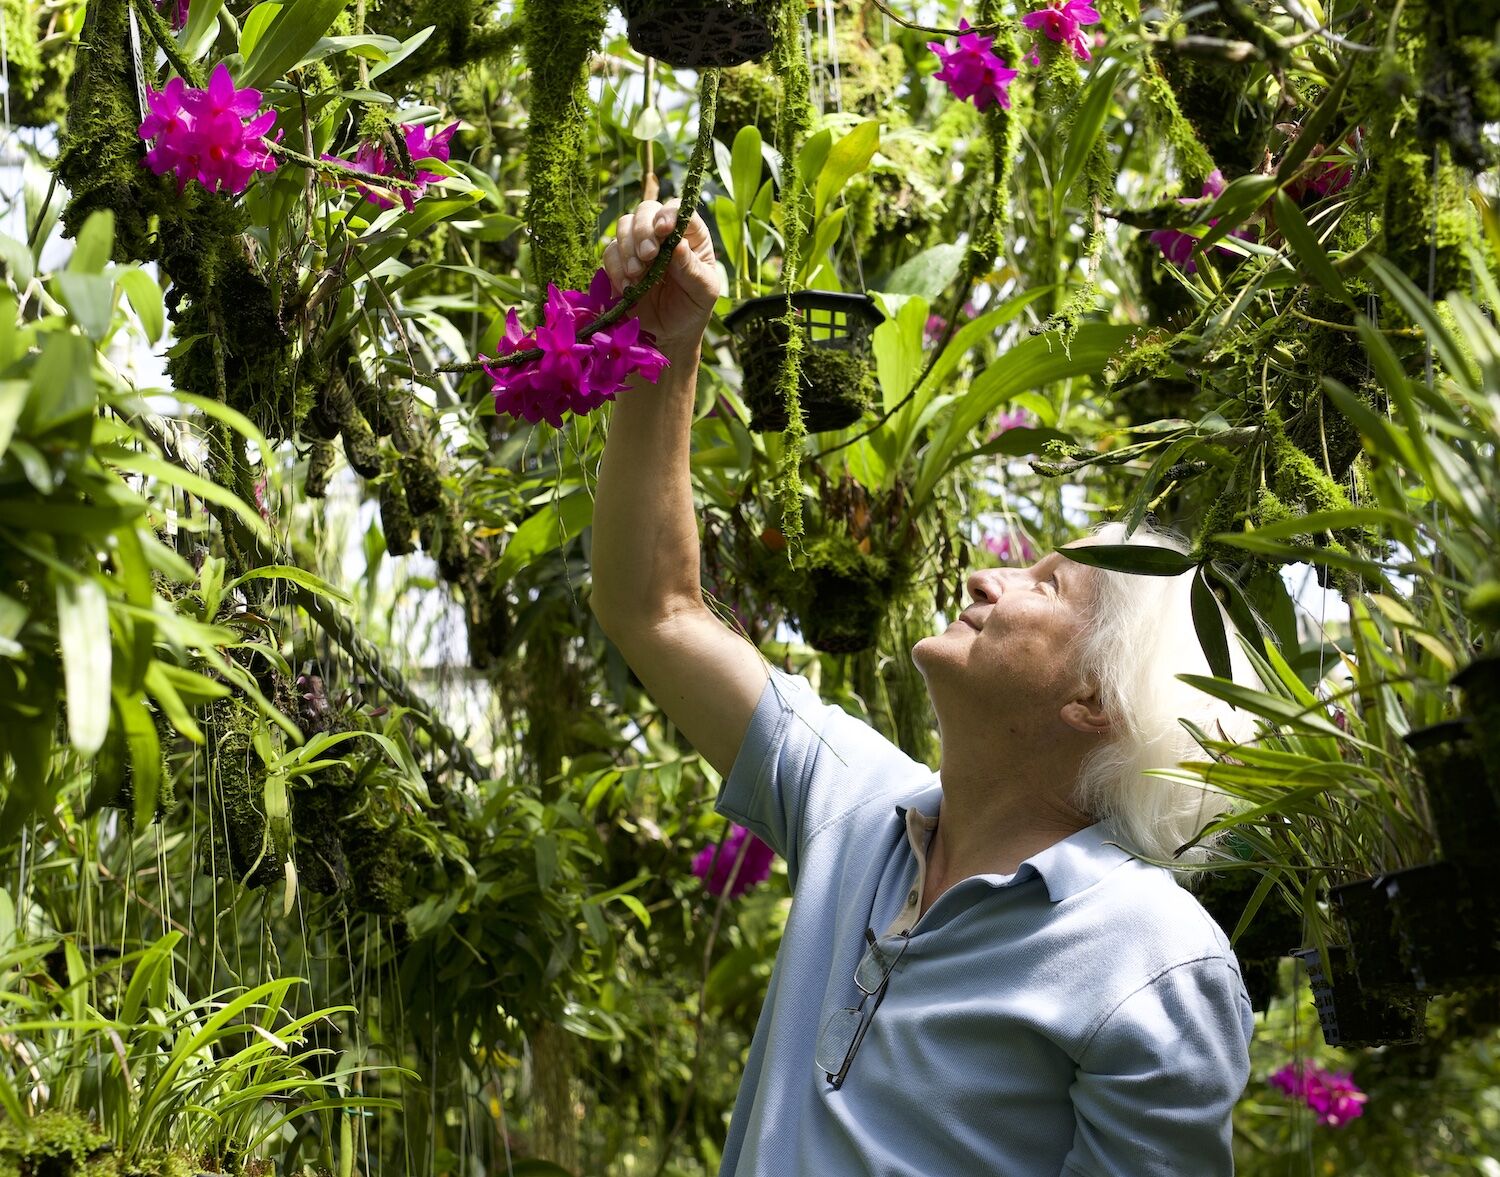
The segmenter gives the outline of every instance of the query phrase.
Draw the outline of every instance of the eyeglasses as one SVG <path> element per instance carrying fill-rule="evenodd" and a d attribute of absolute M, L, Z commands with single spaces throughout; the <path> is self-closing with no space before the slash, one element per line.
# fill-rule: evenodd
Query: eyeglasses
<path fill-rule="evenodd" d="M 842 1086 L 851 1063 L 887 990 L 890 975 L 909 943 L 909 931 L 877 939 L 872 928 L 867 928 L 865 935 L 868 947 L 855 969 L 854 980 L 862 995 L 859 1006 L 837 1010 L 824 1026 L 816 1047 L 815 1063 L 835 1090 Z"/>

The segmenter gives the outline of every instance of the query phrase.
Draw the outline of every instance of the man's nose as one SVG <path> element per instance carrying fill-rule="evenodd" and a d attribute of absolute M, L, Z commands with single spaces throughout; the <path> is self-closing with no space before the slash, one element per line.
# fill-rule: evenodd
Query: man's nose
<path fill-rule="evenodd" d="M 985 568 L 971 573 L 965 584 L 974 603 L 994 603 L 1004 591 L 1003 570 L 998 568 Z"/>

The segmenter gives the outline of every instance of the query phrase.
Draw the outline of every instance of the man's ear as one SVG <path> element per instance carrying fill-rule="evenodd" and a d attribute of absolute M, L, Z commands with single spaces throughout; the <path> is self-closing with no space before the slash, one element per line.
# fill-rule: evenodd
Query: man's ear
<path fill-rule="evenodd" d="M 1096 692 L 1084 697 L 1076 698 L 1062 706 L 1059 717 L 1069 726 L 1086 734 L 1103 736 L 1111 727 L 1112 723 L 1110 717 L 1104 709 Z"/>

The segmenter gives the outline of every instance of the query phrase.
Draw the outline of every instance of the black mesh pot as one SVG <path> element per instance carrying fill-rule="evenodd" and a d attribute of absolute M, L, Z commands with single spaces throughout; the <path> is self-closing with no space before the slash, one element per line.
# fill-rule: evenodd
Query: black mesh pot
<path fill-rule="evenodd" d="M 1415 991 L 1414 983 L 1399 951 L 1399 940 L 1394 927 L 1394 913 L 1389 903 L 1385 886 L 1386 875 L 1330 887 L 1329 896 L 1332 907 L 1342 917 L 1350 946 L 1345 951 L 1352 971 L 1357 975 L 1359 986 L 1367 993 L 1393 995 L 1409 994 Z"/>
<path fill-rule="evenodd" d="M 800 629 L 807 643 L 821 652 L 837 654 L 855 653 L 874 646 L 889 605 L 891 582 L 886 561 L 861 553 L 853 543 L 826 543 L 812 546 L 808 552 L 803 599 L 797 611 Z"/>
<path fill-rule="evenodd" d="M 1471 727 L 1492 793 L 1500 799 L 1500 656 L 1490 654 L 1473 660 L 1453 677 L 1452 683 L 1462 690 L 1468 713 L 1472 716 Z"/>
<path fill-rule="evenodd" d="M 1274 889 L 1265 897 L 1251 922 L 1233 948 L 1241 962 L 1270 960 L 1290 954 L 1302 941 L 1301 917 L 1291 910 Z M 1207 873 L 1191 888 L 1194 895 L 1228 937 L 1232 936 L 1263 876 L 1259 870 L 1239 868 Z"/>
<path fill-rule="evenodd" d="M 1260 959 L 1240 959 L 1241 974 L 1253 1011 L 1262 1012 L 1268 1009 L 1272 999 L 1280 995 L 1279 982 L 1279 959 L 1275 958 Z"/>
<path fill-rule="evenodd" d="M 1497 895 L 1492 870 L 1468 864 L 1437 862 L 1385 875 L 1384 884 L 1403 961 L 1419 992 L 1445 993 L 1500 983 L 1500 899 Z"/>
<path fill-rule="evenodd" d="M 628 41 L 638 52 L 678 68 L 728 67 L 759 59 L 771 50 L 774 41 L 767 15 L 775 8 L 774 0 L 619 0 L 626 21 Z"/>
<path fill-rule="evenodd" d="M 856 423 L 872 405 L 876 390 L 870 335 L 884 318 L 869 296 L 802 290 L 789 296 L 802 338 L 799 402 L 806 429 L 813 433 L 845 428 Z M 760 433 L 785 430 L 789 418 L 778 386 L 781 366 L 792 328 L 784 320 L 788 296 L 773 295 L 747 301 L 725 318 L 726 325 L 734 332 L 744 378 L 743 396 L 751 412 L 750 428 Z"/>
<path fill-rule="evenodd" d="M 1343 1047 L 1383 1045 L 1421 1041 L 1424 1036 L 1425 997 L 1392 998 L 1373 995 L 1361 989 L 1356 982 L 1344 947 L 1330 945 L 1326 962 L 1316 948 L 1305 949 L 1293 954 L 1305 963 L 1313 991 L 1314 1001 L 1326 1043 L 1330 1046 Z"/>
<path fill-rule="evenodd" d="M 1458 862 L 1489 862 L 1500 839 L 1500 806 L 1485 774 L 1484 763 L 1467 721 L 1453 720 L 1409 732 L 1405 742 L 1415 751 L 1422 773 L 1428 805 L 1444 858 Z"/>

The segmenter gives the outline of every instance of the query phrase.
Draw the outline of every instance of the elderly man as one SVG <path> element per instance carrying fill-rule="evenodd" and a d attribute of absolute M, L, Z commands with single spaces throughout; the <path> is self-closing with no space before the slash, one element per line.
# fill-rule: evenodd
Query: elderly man
<path fill-rule="evenodd" d="M 941 768 L 935 776 L 842 709 L 820 703 L 805 679 L 779 673 L 703 604 L 688 458 L 699 345 L 719 288 L 710 236 L 696 215 L 663 280 L 635 309 L 672 363 L 658 384 L 620 397 L 599 474 L 593 543 L 593 611 L 664 712 L 725 779 L 717 808 L 750 828 L 785 857 L 795 897 L 732 1119 L 721 1172 L 749 1177 L 979 1177 L 1215 1177 L 1232 1172 L 1230 1113 L 1247 1080 L 1252 1016 L 1235 958 L 1221 931 L 1168 871 L 1141 859 L 1166 857 L 1223 809 L 1220 798 L 1145 774 L 1185 754 L 1178 714 L 1215 722 L 1173 677 L 1199 662 L 1183 584 L 1097 572 L 1054 551 L 1028 568 L 980 570 L 967 580 L 972 602 L 946 630 L 914 646 L 940 730 Z M 621 220 L 604 262 L 618 289 L 641 275 L 669 231 L 676 209 L 648 202 Z"/>

